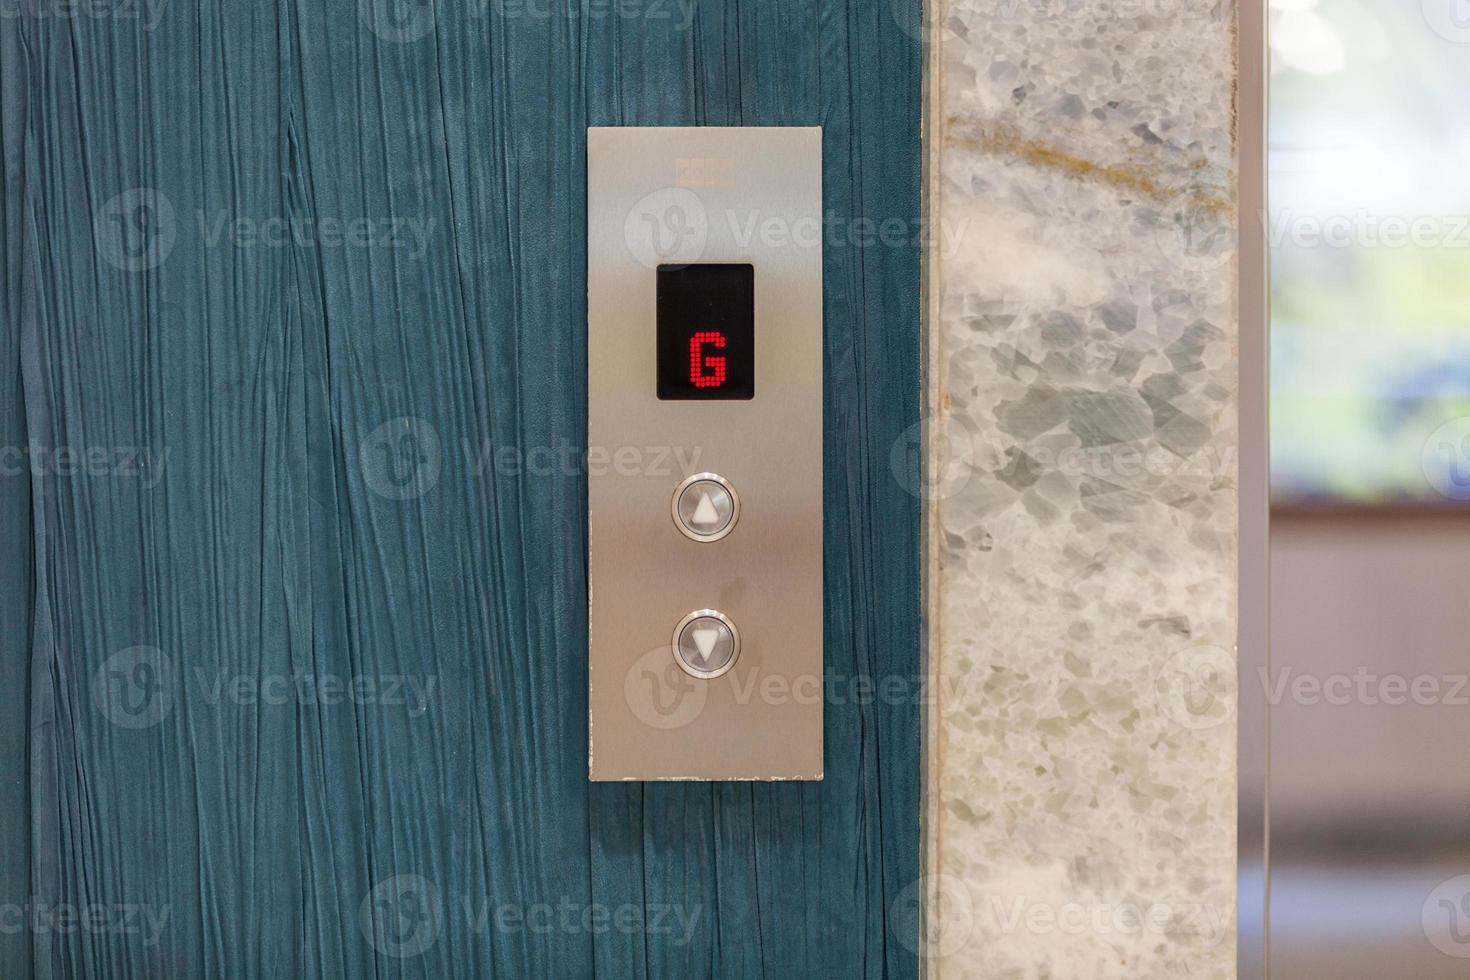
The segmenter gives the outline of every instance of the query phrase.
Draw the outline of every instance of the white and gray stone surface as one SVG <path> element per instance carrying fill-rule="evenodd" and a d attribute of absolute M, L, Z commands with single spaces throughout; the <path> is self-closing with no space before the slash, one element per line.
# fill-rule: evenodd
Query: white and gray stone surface
<path fill-rule="evenodd" d="M 1092 980 L 1235 976 L 1235 693 L 1237 364 L 1235 295 L 1234 6 L 1187 0 L 1122 0 L 1116 3 L 951 0 L 938 6 L 931 69 L 931 220 L 942 232 L 929 274 L 934 410 L 930 487 L 933 549 L 931 661 L 942 696 L 931 717 L 928 823 L 929 919 L 923 939 L 931 976 Z"/>

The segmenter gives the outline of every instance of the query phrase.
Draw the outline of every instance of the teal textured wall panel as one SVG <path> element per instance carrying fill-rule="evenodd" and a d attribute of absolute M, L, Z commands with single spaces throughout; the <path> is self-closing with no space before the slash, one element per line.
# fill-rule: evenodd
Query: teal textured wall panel
<path fill-rule="evenodd" d="M 859 222 L 920 217 L 920 50 L 885 1 L 607 5 L 435 4 L 334 0 L 282 4 L 170 2 L 60 18 L 43 3 L 3 22 L 4 445 L 26 448 L 24 473 L 0 477 L 4 492 L 0 770 L 0 906 L 97 908 L 98 927 L 64 929 L 33 914 L 19 931 L 0 928 L 0 976 L 11 977 L 912 977 L 918 969 L 903 893 L 919 876 L 919 510 L 916 463 L 891 454 L 919 412 L 919 249 L 861 239 Z M 586 772 L 585 402 L 585 127 L 622 124 L 822 125 L 826 208 L 827 647 L 826 780 L 818 784 L 589 784 Z M 896 677 L 906 696 L 852 698 L 853 686 Z"/>
<path fill-rule="evenodd" d="M 0 308 L 0 554 L 6 556 L 0 562 L 0 828 L 0 901 L 27 894 L 31 843 L 28 742 L 30 663 L 35 562 L 32 546 L 30 475 L 22 454 L 26 439 L 24 392 L 21 369 L 22 281 L 28 270 L 24 257 L 23 158 L 24 73 L 21 69 L 19 34 L 13 31 L 0 33 L 0 149 L 4 162 L 3 192 L 0 196 L 0 269 L 5 291 Z M 31 946 L 29 934 L 23 931 L 0 937 L 0 973 L 22 977 L 31 975 Z"/>

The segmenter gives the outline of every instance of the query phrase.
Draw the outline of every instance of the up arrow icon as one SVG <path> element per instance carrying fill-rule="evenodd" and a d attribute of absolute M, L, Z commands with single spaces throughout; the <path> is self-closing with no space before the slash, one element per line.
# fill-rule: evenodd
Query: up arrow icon
<path fill-rule="evenodd" d="M 691 518 L 692 523 L 703 526 L 712 526 L 719 523 L 719 515 L 708 492 L 702 492 L 700 500 Z"/>

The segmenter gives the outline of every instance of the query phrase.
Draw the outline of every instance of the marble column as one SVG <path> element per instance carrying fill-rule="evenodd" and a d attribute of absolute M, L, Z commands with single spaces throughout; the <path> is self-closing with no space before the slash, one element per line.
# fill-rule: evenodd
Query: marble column
<path fill-rule="evenodd" d="M 931 666 L 940 696 L 930 713 L 927 822 L 927 919 L 921 941 L 930 976 L 1091 980 L 1234 976 L 1235 957 L 1237 341 L 1235 297 L 1235 7 L 1191 0 L 947 0 L 930 10 L 929 220 L 937 233 L 929 262 L 930 394 Z"/>

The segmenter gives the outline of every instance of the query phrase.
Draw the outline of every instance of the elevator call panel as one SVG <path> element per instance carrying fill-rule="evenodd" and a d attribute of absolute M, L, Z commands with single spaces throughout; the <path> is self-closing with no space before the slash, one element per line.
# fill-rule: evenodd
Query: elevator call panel
<path fill-rule="evenodd" d="M 823 427 L 821 132 L 819 128 L 616 127 L 588 129 L 588 314 L 589 770 L 592 780 L 820 780 L 823 769 Z"/>

